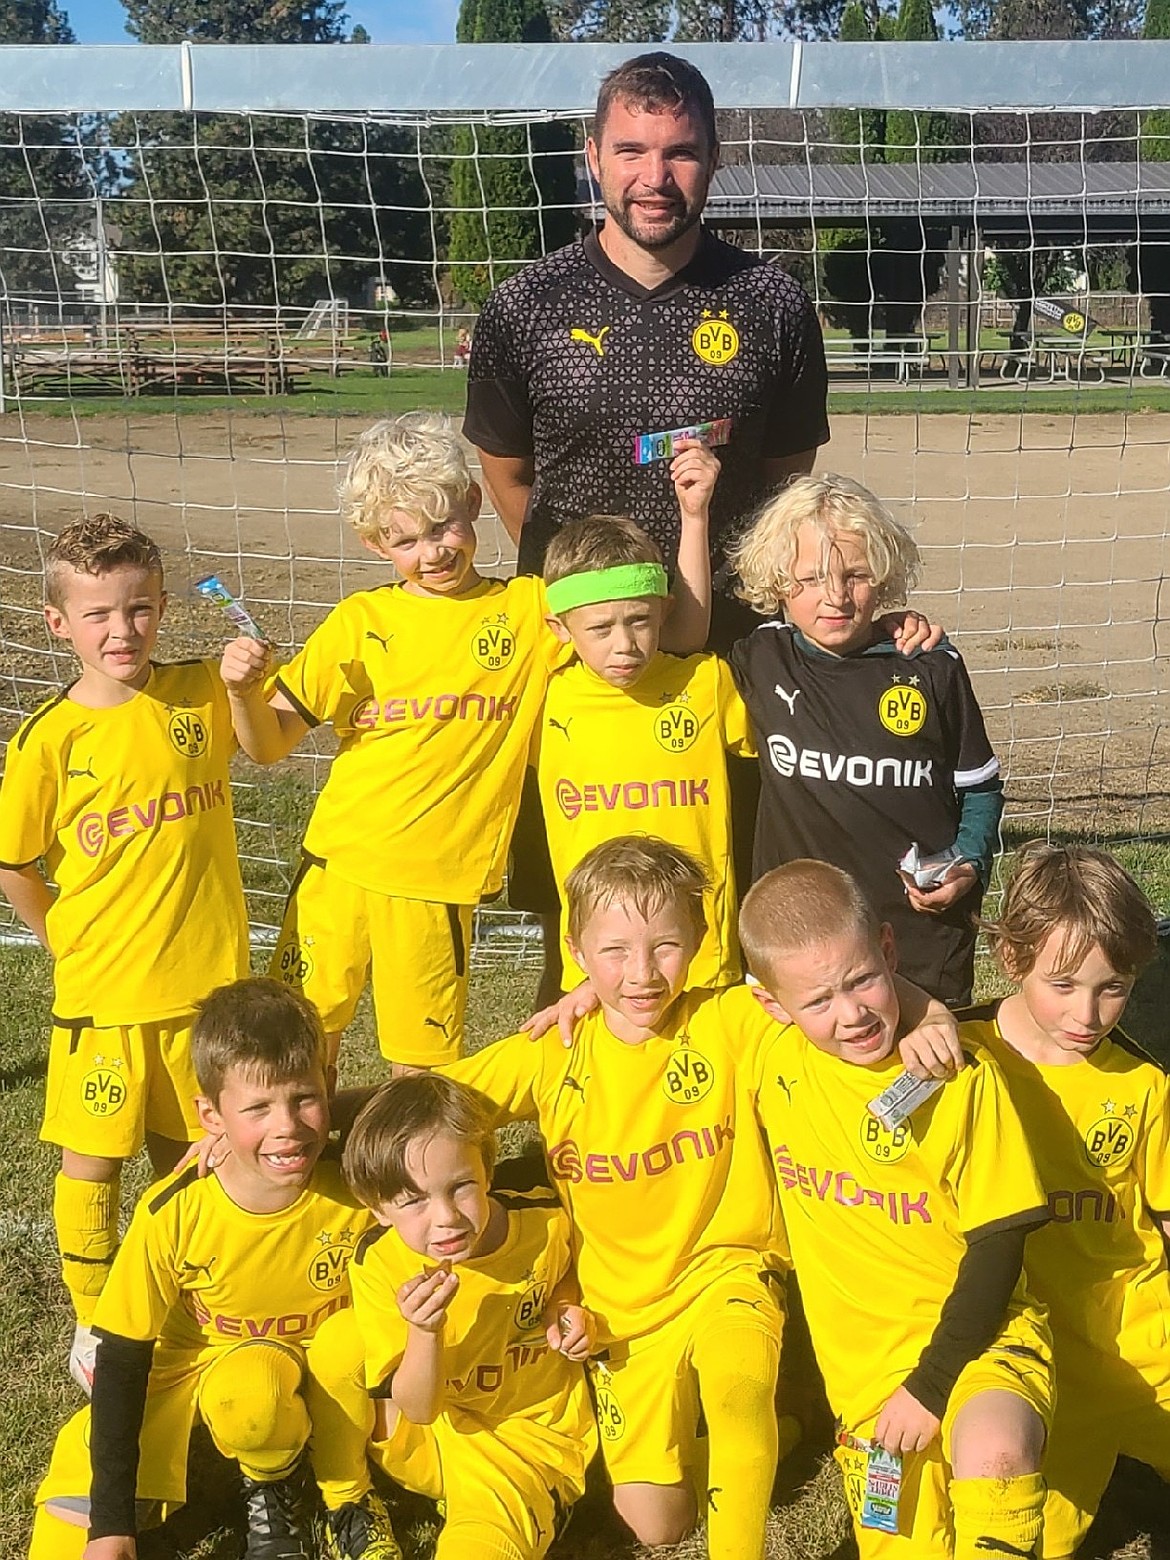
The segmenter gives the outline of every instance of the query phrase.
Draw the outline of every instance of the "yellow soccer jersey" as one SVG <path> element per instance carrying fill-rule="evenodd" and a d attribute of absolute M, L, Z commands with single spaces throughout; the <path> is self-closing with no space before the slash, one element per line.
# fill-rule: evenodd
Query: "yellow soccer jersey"
<path fill-rule="evenodd" d="M 97 1306 L 92 1326 L 136 1340 L 158 1339 L 172 1351 L 224 1347 L 260 1339 L 304 1344 L 326 1317 L 350 1304 L 348 1269 L 352 1255 L 372 1219 L 349 1192 L 336 1161 L 321 1160 L 297 1202 L 277 1213 L 251 1213 L 233 1203 L 214 1174 L 200 1180 L 193 1166 L 150 1187 L 139 1202 Z"/>
<path fill-rule="evenodd" d="M 574 1438 L 592 1435 L 593 1419 L 582 1367 L 548 1349 L 541 1317 L 547 1298 L 571 1265 L 568 1221 L 549 1194 L 500 1192 L 493 1194 L 509 1213 L 506 1240 L 494 1254 L 458 1264 L 459 1286 L 449 1308 L 443 1334 L 443 1355 L 446 1378 L 445 1409 L 458 1408 L 494 1425 L 507 1418 L 524 1418 Z M 351 1270 L 354 1306 L 365 1349 L 367 1385 L 373 1389 L 384 1383 L 401 1361 L 409 1331 L 395 1300 L 400 1285 L 421 1272 L 424 1260 L 389 1229 L 376 1229 L 364 1237 Z"/>
<path fill-rule="evenodd" d="M 538 777 L 554 875 L 558 884 L 591 848 L 618 835 L 651 833 L 691 852 L 706 866 L 713 882 L 706 901 L 707 933 L 687 976 L 693 986 L 724 986 L 739 980 L 741 971 L 736 924 L 738 906 L 731 855 L 730 804 L 725 751 L 754 757 L 747 715 L 727 665 L 712 654 L 681 659 L 659 653 L 633 689 L 616 689 L 579 662 L 557 671 L 550 681 L 539 729 Z M 569 974 L 577 968 L 566 954 Z"/>
<path fill-rule="evenodd" d="M 46 921 L 55 964 L 54 1010 L 58 1018 L 99 1027 L 160 1021 L 187 1012 L 212 988 L 247 973 L 247 926 L 233 821 L 228 765 L 235 747 L 226 692 L 212 660 L 153 666 L 146 686 L 123 705 L 95 710 L 77 704 L 64 691 L 24 722 L 10 744 L 0 801 L 0 864 L 25 867 L 43 858 L 46 875 L 60 890 Z"/>
<path fill-rule="evenodd" d="M 1115 1031 L 1082 1060 L 1067 1066 L 1039 1065 L 1020 1056 L 1001 1038 L 992 1004 L 970 1026 L 999 1062 L 1024 1125 L 1047 1198 L 1051 1223 L 1029 1238 L 1026 1259 L 1029 1276 L 1038 1297 L 1048 1305 L 1058 1348 L 1074 1340 L 1115 1355 L 1126 1331 L 1146 1329 L 1155 1316 L 1170 1321 L 1170 1272 L 1157 1218 L 1170 1213 L 1170 1081 L 1161 1067 Z"/>
<path fill-rule="evenodd" d="M 854 1066 L 818 1050 L 796 1026 L 782 1029 L 761 1059 L 759 1108 L 772 1152 L 788 1236 L 816 1352 L 832 1408 L 847 1425 L 870 1419 L 913 1368 L 930 1340 L 972 1234 L 1042 1221 L 1045 1199 L 1021 1124 L 1000 1071 L 964 1025 L 959 1030 L 970 1063 L 891 1134 L 869 1115 L 866 1105 L 903 1071 L 897 1054 L 875 1067 Z M 1021 1279 L 1008 1315 L 1033 1308 Z"/>
<path fill-rule="evenodd" d="M 536 1119 L 544 1136 L 552 1177 L 574 1226 L 578 1275 L 585 1303 L 597 1316 L 603 1344 L 649 1332 L 683 1312 L 714 1280 L 737 1266 L 782 1267 L 786 1254 L 774 1185 L 755 1115 L 751 1081 L 756 1053 L 776 1027 L 744 986 L 715 993 L 697 990 L 679 996 L 661 1033 L 635 1046 L 612 1036 L 599 1010 L 577 1023 L 572 1049 L 565 1049 L 556 1030 L 535 1042 L 525 1033 L 500 1041 L 443 1071 L 482 1091 L 498 1107 L 501 1120 Z"/>
<path fill-rule="evenodd" d="M 533 729 L 560 646 L 546 626 L 543 582 L 529 576 L 506 582 L 486 581 L 458 599 L 430 600 L 394 584 L 349 597 L 336 608 L 274 681 L 310 725 L 332 722 L 340 747 L 308 826 L 304 847 L 342 877 L 377 893 L 467 905 L 500 888 Z"/>

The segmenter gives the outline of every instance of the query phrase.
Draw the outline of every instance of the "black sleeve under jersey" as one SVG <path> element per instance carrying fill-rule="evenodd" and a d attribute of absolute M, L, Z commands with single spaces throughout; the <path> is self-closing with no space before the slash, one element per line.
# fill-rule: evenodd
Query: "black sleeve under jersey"
<path fill-rule="evenodd" d="M 955 1283 L 943 1306 L 934 1333 L 904 1385 L 914 1398 L 939 1419 L 943 1417 L 949 1397 L 963 1368 L 990 1345 L 1002 1325 L 1006 1309 L 1021 1273 L 1026 1237 L 1043 1220 L 1038 1209 L 1036 1221 L 999 1228 L 971 1241 L 960 1263 Z"/>
<path fill-rule="evenodd" d="M 92 1476 L 89 1539 L 137 1535 L 136 1494 L 140 1433 L 143 1420 L 154 1345 L 152 1341 L 135 1340 L 99 1329 L 92 1397 L 91 1450 Z"/>

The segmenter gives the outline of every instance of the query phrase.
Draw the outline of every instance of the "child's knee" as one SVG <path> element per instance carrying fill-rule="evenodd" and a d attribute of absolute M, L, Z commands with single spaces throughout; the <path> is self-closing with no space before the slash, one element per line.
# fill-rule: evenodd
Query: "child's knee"
<path fill-rule="evenodd" d="M 231 1355 L 208 1370 L 200 1387 L 199 1411 L 215 1443 L 225 1454 L 246 1462 L 259 1453 L 295 1454 L 307 1442 L 309 1426 L 307 1409 L 300 1391 L 302 1367 L 289 1353 L 269 1346 L 257 1345 L 231 1350 Z"/>
<path fill-rule="evenodd" d="M 614 1508 L 641 1544 L 651 1547 L 679 1544 L 691 1531 L 697 1522 L 697 1512 L 691 1490 L 685 1485 L 670 1486 L 629 1484 L 614 1486 Z"/>
<path fill-rule="evenodd" d="M 1041 1468 L 1046 1438 L 1046 1427 L 1039 1413 L 1023 1399 L 1008 1391 L 990 1391 L 979 1394 L 963 1405 L 956 1415 L 951 1435 L 951 1462 L 955 1478 L 982 1479 L 1011 1479 L 1037 1472 Z"/>

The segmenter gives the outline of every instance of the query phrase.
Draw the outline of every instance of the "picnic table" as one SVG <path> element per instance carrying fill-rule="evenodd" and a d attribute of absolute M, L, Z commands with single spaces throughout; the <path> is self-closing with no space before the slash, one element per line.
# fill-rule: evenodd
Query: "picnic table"
<path fill-rule="evenodd" d="M 269 397 L 295 389 L 297 379 L 307 372 L 307 364 L 288 362 L 275 343 L 268 343 L 268 350 L 238 350 L 230 346 L 179 347 L 163 350 L 134 346 L 127 349 L 13 344 L 6 351 L 8 382 L 18 394 L 68 394 L 80 391 L 101 391 L 131 396 L 188 388 L 223 388 L 229 393 L 251 390 Z"/>
<path fill-rule="evenodd" d="M 888 365 L 894 368 L 897 381 L 904 384 L 910 380 L 912 368 L 917 367 L 919 371 L 928 366 L 930 350 L 929 338 L 924 335 L 886 335 L 858 338 L 829 338 L 825 340 L 826 360 L 829 366 L 854 367 L 870 372 L 875 365 Z"/>

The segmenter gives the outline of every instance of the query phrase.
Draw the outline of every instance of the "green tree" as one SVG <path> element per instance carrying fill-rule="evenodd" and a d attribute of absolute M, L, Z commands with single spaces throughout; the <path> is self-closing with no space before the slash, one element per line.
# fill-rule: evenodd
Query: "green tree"
<path fill-rule="evenodd" d="M 71 298 L 76 278 L 64 258 L 73 245 L 93 238 L 96 212 L 84 148 L 85 128 L 74 118 L 0 114 L 0 231 L 4 232 L 0 255 L 0 287 L 10 299 Z M 67 16 L 52 0 L 0 0 L 0 44 L 55 44 L 75 42 Z"/>
<path fill-rule="evenodd" d="M 1148 301 L 1151 342 L 1163 346 L 1170 341 L 1170 245 L 1163 242 L 1141 241 L 1131 247 L 1127 256 L 1128 285 L 1131 291 L 1145 295 Z M 1160 110 L 1140 116 L 1140 157 L 1146 161 L 1170 161 L 1170 111 Z M 1170 39 L 1170 0 L 1147 0 L 1142 36 L 1146 39 Z"/>
<path fill-rule="evenodd" d="M 451 207 L 449 257 L 452 288 L 464 302 L 478 309 L 492 288 L 527 262 L 569 241 L 575 229 L 576 176 L 574 169 L 574 139 L 568 126 L 554 123 L 524 127 L 473 125 L 457 127 L 452 137 Z M 551 23 L 543 0 L 462 0 L 456 35 L 459 42 L 545 42 L 552 39 Z"/>
<path fill-rule="evenodd" d="M 666 39 L 671 31 L 672 7 L 668 0 L 549 0 L 548 11 L 554 34 L 559 40 L 572 40 L 657 43 Z"/>
<path fill-rule="evenodd" d="M 106 165 L 110 217 L 120 230 L 118 264 L 124 298 L 182 305 L 305 306 L 324 296 L 361 302 L 370 279 L 388 281 L 404 299 L 427 297 L 431 243 L 427 196 L 417 172 L 414 144 L 400 130 L 376 124 L 274 115 L 158 115 L 120 116 L 111 126 L 111 152 Z M 340 43 L 346 41 L 344 6 L 337 0 L 315 0 L 293 7 L 280 0 L 129 0 L 130 27 L 144 41 L 200 40 Z"/>

